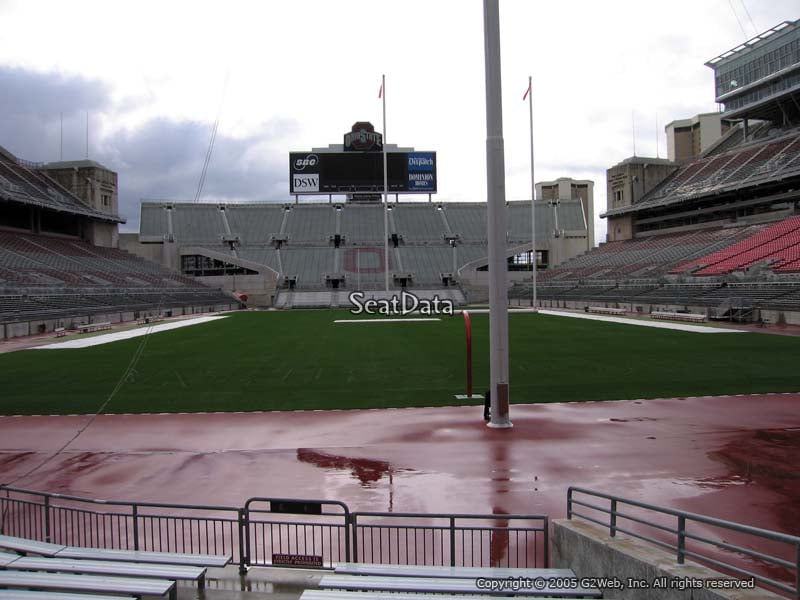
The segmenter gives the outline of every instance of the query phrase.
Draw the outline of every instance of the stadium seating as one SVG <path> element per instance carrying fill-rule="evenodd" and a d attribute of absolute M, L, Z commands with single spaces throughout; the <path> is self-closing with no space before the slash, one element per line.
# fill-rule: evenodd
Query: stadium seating
<path fill-rule="evenodd" d="M 286 234 L 293 245 L 300 243 L 304 245 L 319 244 L 328 245 L 329 237 L 336 233 L 336 212 L 333 206 L 327 205 L 306 206 L 297 205 L 286 211 L 286 225 L 282 233 Z"/>
<path fill-rule="evenodd" d="M 53 285 L 87 287 L 106 286 L 145 287 L 170 287 L 187 286 L 200 287 L 193 279 L 164 270 L 158 265 L 117 249 L 92 246 L 78 240 L 20 233 L 0 232 L 0 265 L 6 273 L 15 273 L 17 282 L 29 285 Z"/>
<path fill-rule="evenodd" d="M 690 161 L 683 165 L 638 201 L 635 206 L 637 210 L 689 201 L 699 197 L 710 196 L 726 191 L 754 186 L 777 177 L 784 178 L 800 174 L 800 132 L 797 128 L 779 132 L 776 138 L 757 139 L 749 138 L 746 144 L 731 147 L 728 142 L 722 143 L 707 155 Z"/>
<path fill-rule="evenodd" d="M 384 234 L 384 215 L 382 206 L 352 204 L 347 206 L 340 211 L 340 234 L 345 237 L 348 245 L 356 246 L 361 245 L 375 245 L 383 243 Z"/>
<path fill-rule="evenodd" d="M 191 278 L 168 271 L 157 265 L 118 249 L 93 246 L 76 239 L 12 232 L 0 232 L 0 322 L 32 320 L 125 311 L 147 311 L 187 305 L 206 306 L 236 303 L 228 294 L 203 286 Z"/>
<path fill-rule="evenodd" d="M 247 205 L 227 205 L 225 211 L 230 227 L 232 235 L 238 235 L 242 244 L 258 243 L 260 241 L 268 241 L 274 235 L 280 234 L 285 213 L 281 205 L 262 206 L 258 207 Z M 142 223 L 141 231 L 148 231 Z M 143 210 L 147 204 L 143 203 Z"/>
<path fill-rule="evenodd" d="M 51 209 L 72 214 L 107 220 L 119 221 L 119 219 L 97 211 L 83 203 L 55 181 L 37 171 L 37 164 L 24 161 L 18 159 L 4 148 L 0 147 L 0 193 L 9 200 L 24 203 L 32 203 L 43 208 Z"/>
<path fill-rule="evenodd" d="M 447 233 L 446 222 L 441 216 L 441 211 L 437 210 L 437 205 L 427 204 L 398 204 L 391 210 L 397 233 L 403 237 L 406 242 L 425 242 L 442 243 Z"/>
<path fill-rule="evenodd" d="M 218 252 L 231 252 L 222 239 L 233 241 L 235 256 L 268 267 L 284 276 L 295 290 L 317 291 L 334 285 L 348 289 L 384 287 L 384 209 L 382 204 L 234 204 L 222 206 L 182 203 L 144 202 L 142 206 L 140 236 L 149 240 L 170 239 L 180 246 L 195 246 Z M 413 287 L 445 287 L 442 274 L 450 274 L 456 279 L 459 268 L 487 256 L 486 205 L 477 203 L 392 203 L 387 214 L 390 243 L 389 262 L 392 273 L 408 277 L 406 283 Z M 566 200 L 555 204 L 539 203 L 536 208 L 537 238 L 550 239 L 564 231 L 585 233 L 586 227 L 581 202 Z M 510 202 L 508 246 L 516 246 L 529 242 L 531 235 L 530 202 Z M 338 234 L 339 247 L 334 246 Z"/>
<path fill-rule="evenodd" d="M 742 269 L 761 261 L 777 261 L 790 263 L 800 257 L 800 217 L 794 217 L 780 222 L 723 249 L 676 267 L 670 272 L 681 273 L 699 265 L 703 268 L 694 271 L 694 275 L 700 276 L 721 275 L 738 269 Z"/>
<path fill-rule="evenodd" d="M 736 228 L 716 228 L 691 232 L 655 235 L 626 241 L 605 243 L 593 251 L 568 261 L 557 267 L 542 274 L 542 280 L 567 279 L 575 280 L 590 279 L 633 279 L 645 277 L 650 278 L 666 274 L 673 267 L 691 257 L 705 255 L 712 251 L 726 247 L 759 230 L 762 226 L 745 226 Z"/>

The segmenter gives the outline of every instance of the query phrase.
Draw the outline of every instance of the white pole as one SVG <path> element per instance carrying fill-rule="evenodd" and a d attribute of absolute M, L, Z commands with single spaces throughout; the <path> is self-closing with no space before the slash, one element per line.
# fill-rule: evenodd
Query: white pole
<path fill-rule="evenodd" d="M 659 138 L 658 119 L 658 115 L 656 112 L 656 122 L 655 126 L 656 134 L 656 144 L 657 158 L 660 158 L 659 145 Z"/>
<path fill-rule="evenodd" d="M 531 181 L 532 240 L 532 306 L 535 310 L 537 306 L 537 261 L 535 215 L 535 189 L 534 166 L 534 149 L 533 126 L 532 95 L 532 77 L 529 76 L 528 96 L 529 102 L 530 142 Z"/>
<path fill-rule="evenodd" d="M 386 146 L 387 142 L 386 131 L 386 98 L 385 75 L 382 75 L 382 82 L 381 87 L 383 118 L 383 164 L 384 186 L 383 202 L 384 206 L 384 252 L 385 284 L 385 291 L 389 292 L 389 252 L 388 229 L 388 176 Z"/>
<path fill-rule="evenodd" d="M 507 265 L 506 252 L 507 225 L 505 189 L 504 146 L 502 124 L 501 68 L 498 0 L 484 0 L 485 79 L 487 138 L 486 142 L 487 178 L 487 215 L 489 266 L 490 334 L 490 374 L 491 414 L 489 428 L 508 428 L 512 426 L 509 416 L 508 315 Z"/>

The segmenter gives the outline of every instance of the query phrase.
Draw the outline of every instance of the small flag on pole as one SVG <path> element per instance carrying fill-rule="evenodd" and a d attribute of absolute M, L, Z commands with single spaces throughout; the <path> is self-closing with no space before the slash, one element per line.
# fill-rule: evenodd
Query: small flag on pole
<path fill-rule="evenodd" d="M 381 99 L 383 95 L 383 89 L 384 85 L 382 81 L 379 91 L 378 98 Z"/>
<path fill-rule="evenodd" d="M 522 99 L 524 100 L 522 101 L 526 100 L 531 91 L 531 85 L 529 81 L 529 85 Z"/>

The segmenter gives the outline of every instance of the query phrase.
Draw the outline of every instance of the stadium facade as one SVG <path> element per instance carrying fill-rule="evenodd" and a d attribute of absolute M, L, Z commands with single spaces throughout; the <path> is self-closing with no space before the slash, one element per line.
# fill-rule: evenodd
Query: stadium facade
<path fill-rule="evenodd" d="M 488 249 L 486 202 L 433 202 L 437 188 L 436 153 L 387 144 L 387 223 L 384 227 L 382 137 L 369 122 L 356 122 L 340 143 L 289 154 L 290 191 L 295 201 L 216 205 L 163 201 L 142 202 L 140 235 L 123 236 L 122 245 L 130 251 L 213 286 L 247 295 L 250 305 L 285 307 L 349 307 L 348 292 L 361 289 L 379 297 L 407 290 L 421 297 L 441 296 L 460 304 L 488 298 L 487 279 Z M 593 242 L 593 182 L 565 178 L 539 184 L 535 206 L 537 269 L 546 270 L 591 249 Z M 506 241 L 509 277 L 511 281 L 531 278 L 532 215 L 530 201 L 508 202 L 510 224 Z M 384 290 L 388 264 L 390 289 Z"/>
<path fill-rule="evenodd" d="M 705 63 L 714 70 L 715 98 L 722 110 L 716 115 L 701 115 L 667 124 L 668 159 L 632 156 L 607 170 L 607 209 L 601 216 L 608 220 L 607 242 L 586 255 L 572 259 L 543 274 L 540 295 L 544 305 L 578 308 L 598 306 L 644 313 L 661 310 L 701 313 L 713 318 L 800 324 L 800 201 L 800 21 L 788 21 Z M 518 285 L 511 296 L 526 297 L 530 291 Z"/>
<path fill-rule="evenodd" d="M 383 209 L 381 204 L 354 202 L 225 204 L 221 205 L 161 202 L 142 202 L 140 235 L 121 238 L 123 246 L 138 254 L 195 277 L 208 284 L 248 294 L 250 301 L 263 306 L 346 306 L 348 290 L 383 290 L 385 271 Z M 443 294 L 460 303 L 486 298 L 487 253 L 486 203 L 391 202 L 389 208 L 389 260 L 391 292 L 405 289 L 422 295 Z M 537 249 L 539 268 L 544 270 L 585 252 L 590 240 L 582 200 L 536 201 Z M 509 202 L 510 224 L 507 247 L 511 280 L 530 279 L 531 202 Z"/>

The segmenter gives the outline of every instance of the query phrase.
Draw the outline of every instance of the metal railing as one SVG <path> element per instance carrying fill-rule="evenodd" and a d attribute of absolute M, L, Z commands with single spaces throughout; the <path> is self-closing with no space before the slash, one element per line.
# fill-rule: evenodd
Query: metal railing
<path fill-rule="evenodd" d="M 793 598 L 800 600 L 800 537 L 679 510 L 675 510 L 578 487 L 569 487 L 567 497 L 567 519 L 578 517 L 608 529 L 611 537 L 621 533 L 653 544 L 674 553 L 678 564 L 683 564 L 689 558 L 737 577 L 751 579 L 760 585 L 789 594 Z M 758 564 L 760 573 L 743 567 L 742 563 Z M 769 547 L 769 550 L 758 551 L 744 545 L 753 545 L 754 540 L 760 548 Z M 731 537 L 743 539 L 736 543 L 729 541 Z M 658 532 L 658 537 L 653 533 L 644 533 L 643 529 Z M 607 505 L 596 502 L 608 501 Z M 592 512 L 586 515 L 585 508 Z"/>
<path fill-rule="evenodd" d="M 221 506 L 111 501 L 83 498 L 53 493 L 44 493 L 3 486 L 0 490 L 0 533 L 72 546 L 116 549 L 207 554 L 231 554 L 235 562 L 241 562 L 240 509 Z"/>
<path fill-rule="evenodd" d="M 363 561 L 397 564 L 427 564 L 464 566 L 548 567 L 549 526 L 548 517 L 537 515 L 504 515 L 351 512 L 346 503 L 330 500 L 307 500 L 272 498 L 251 498 L 241 507 L 112 501 L 93 499 L 0 486 L 0 534 L 4 534 L 71 546 L 132 550 L 230 555 L 243 573 L 250 566 L 267 566 L 288 560 L 316 559 L 314 566 L 330 568 L 337 562 Z"/>
<path fill-rule="evenodd" d="M 352 514 L 353 544 L 355 562 L 417 565 L 500 567 L 546 567 L 549 563 L 549 517 L 540 515 L 391 513 L 381 512 L 358 512 Z"/>
<path fill-rule="evenodd" d="M 306 500 L 271 498 L 251 498 L 245 503 L 243 524 L 245 556 L 245 565 L 266 566 L 271 564 L 275 554 L 316 556 L 321 558 L 322 566 L 331 568 L 335 562 L 349 562 L 351 556 L 350 511 L 346 504 L 338 501 L 322 500 Z M 303 507 L 314 507 L 320 510 L 303 513 L 284 511 L 287 507 L 291 510 L 299 510 Z"/>

